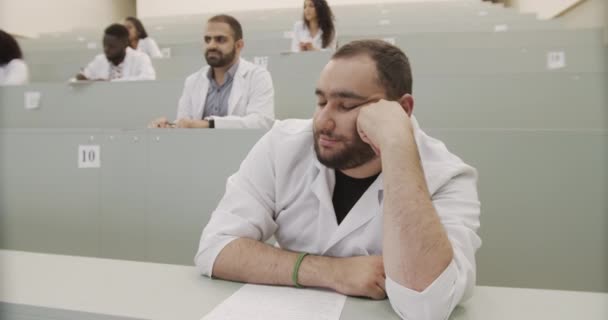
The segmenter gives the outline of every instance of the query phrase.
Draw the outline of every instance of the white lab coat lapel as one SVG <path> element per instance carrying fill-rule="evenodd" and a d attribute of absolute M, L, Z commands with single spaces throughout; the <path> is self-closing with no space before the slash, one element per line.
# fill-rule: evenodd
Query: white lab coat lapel
<path fill-rule="evenodd" d="M 137 52 L 129 47 L 128 47 L 126 51 L 127 51 L 125 58 L 123 62 L 123 76 L 131 77 L 133 76 L 141 73 L 143 67 L 141 63 L 136 57 Z"/>
<path fill-rule="evenodd" d="M 330 241 L 328 242 L 324 251 L 325 253 L 356 230 L 368 223 L 374 218 L 381 214 L 381 195 L 383 188 L 383 184 L 382 175 L 380 175 L 369 187 L 349 212 L 337 229 Z"/>
<path fill-rule="evenodd" d="M 243 94 L 246 89 L 245 87 L 247 83 L 246 78 L 247 73 L 250 69 L 247 61 L 240 59 L 239 65 L 235 74 L 234 81 L 229 98 L 228 105 L 228 115 L 234 114 L 236 109 Z M 210 84 L 207 76 L 210 66 L 205 66 L 200 73 L 201 81 L 198 82 L 202 85 L 198 88 L 199 94 L 199 101 L 196 102 L 197 109 L 196 111 L 197 119 L 201 119 L 203 115 L 206 104 L 206 99 Z"/>
<path fill-rule="evenodd" d="M 199 77 L 201 78 L 199 82 L 201 84 L 198 87 L 199 98 L 198 101 L 195 101 L 194 104 L 197 108 L 195 113 L 193 113 L 197 115 L 197 120 L 201 119 L 204 113 L 204 109 L 206 104 L 206 99 L 210 83 L 207 75 L 210 67 L 208 65 L 201 70 Z"/>
<path fill-rule="evenodd" d="M 320 252 L 324 252 L 327 244 L 334 235 L 338 227 L 333 206 L 332 197 L 335 180 L 334 170 L 323 166 L 315 157 L 311 169 L 315 177 L 310 186 L 313 194 L 315 195 L 318 200 L 319 204 L 317 209 L 318 211 L 317 227 L 318 233 L 316 241 L 317 241 L 317 247 Z"/>
<path fill-rule="evenodd" d="M 381 203 L 379 196 L 383 187 L 381 174 L 370 186 L 347 215 L 340 225 L 337 224 L 335 212 L 332 200 L 333 190 L 335 186 L 335 171 L 324 166 L 315 158 L 313 161 L 313 169 L 316 175 L 312 182 L 311 187 L 313 193 L 319 201 L 318 214 L 318 228 L 319 232 L 318 239 L 321 246 L 322 253 L 326 252 L 343 239 L 356 230 L 367 223 L 380 213 Z"/>
<path fill-rule="evenodd" d="M 246 77 L 249 70 L 249 63 L 241 59 L 233 80 L 233 84 L 228 102 L 228 115 L 234 114 L 236 108 L 246 89 L 246 83 L 247 85 Z"/>
<path fill-rule="evenodd" d="M 135 60 L 133 56 L 134 54 L 134 50 L 129 47 L 128 47 L 126 51 L 126 55 L 123 64 L 123 77 L 126 73 L 126 75 L 130 76 L 137 73 L 134 69 L 136 68 L 134 59 Z"/>

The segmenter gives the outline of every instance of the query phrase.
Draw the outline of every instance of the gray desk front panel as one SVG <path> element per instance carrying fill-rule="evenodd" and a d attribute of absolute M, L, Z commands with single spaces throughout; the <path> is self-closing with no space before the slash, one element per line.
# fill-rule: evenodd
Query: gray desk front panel
<path fill-rule="evenodd" d="M 171 131 L 155 130 L 117 134 L 113 142 L 108 141 L 109 132 L 95 135 L 102 147 L 102 170 L 76 169 L 76 145 L 85 142 L 94 132 L 66 132 L 62 130 L 2 130 L 2 239 L 2 248 L 174 263 L 190 265 L 203 227 L 223 194 L 227 177 L 235 171 L 249 149 L 263 133 L 258 131 Z M 429 130 L 430 134 L 443 140 L 452 151 L 477 168 L 480 174 L 479 186 L 482 208 L 480 235 L 484 242 L 478 255 L 479 283 L 483 284 L 577 290 L 608 291 L 608 280 L 604 271 L 608 268 L 605 227 L 608 223 L 606 196 L 608 177 L 607 131 L 493 130 Z M 25 145 L 37 150 L 46 150 L 46 170 L 36 170 L 37 164 L 26 159 L 29 155 Z M 141 147 L 130 142 L 134 134 L 141 135 Z M 38 181 L 46 181 L 45 185 L 35 185 L 36 198 L 31 196 L 31 186 Z M 148 150 L 143 158 L 139 153 L 143 148 Z M 139 167 L 140 162 L 147 163 L 145 170 Z"/>
<path fill-rule="evenodd" d="M 511 47 L 472 47 L 466 48 L 452 47 L 448 44 L 437 43 L 434 47 L 417 47 L 406 39 L 395 38 L 396 43 L 407 54 L 416 73 L 421 75 L 470 74 L 495 74 L 525 72 L 598 72 L 607 70 L 605 56 L 607 49 L 599 43 L 585 46 L 542 45 Z M 31 69 L 30 78 L 33 82 L 51 81 L 63 82 L 72 77 L 94 57 L 90 51 L 58 52 L 56 55 L 61 56 L 53 59 L 53 54 L 47 54 L 27 57 Z M 157 80 L 164 80 L 185 77 L 206 64 L 200 43 L 191 43 L 171 47 L 172 58 L 154 59 L 153 63 L 157 72 Z M 271 64 L 277 60 L 286 59 L 281 52 L 289 52 L 290 42 L 283 39 L 259 40 L 246 47 L 242 55 L 252 62 L 256 56 L 268 56 Z M 563 67 L 551 70 L 547 68 L 548 53 L 557 51 L 565 53 L 565 63 Z M 291 60 L 298 59 L 313 65 L 308 57 L 311 53 L 296 54 Z M 329 54 L 317 53 L 317 55 L 328 56 L 320 63 L 312 66 L 323 66 L 329 59 Z M 298 64 L 286 69 L 295 73 L 299 72 Z"/>
<path fill-rule="evenodd" d="M 241 161 L 264 132 L 259 130 L 218 130 L 214 132 L 147 130 L 121 132 L 112 130 L 1 130 L 0 137 L 1 159 L 0 218 L 2 229 L 0 240 L 0 247 L 24 250 L 135 260 L 190 264 L 198 245 L 198 238 L 211 213 L 223 195 L 226 178 L 237 170 Z M 78 145 L 99 144 L 101 151 L 101 167 L 97 169 L 77 169 Z"/>
<path fill-rule="evenodd" d="M 148 134 L 148 179 L 146 204 L 148 208 L 146 229 L 147 239 L 147 261 L 192 264 L 194 255 L 198 248 L 198 239 L 212 212 L 225 192 L 226 178 L 235 172 L 251 148 L 264 133 L 260 130 L 240 130 L 190 131 L 186 130 L 180 131 L 150 130 Z"/>
<path fill-rule="evenodd" d="M 597 45 L 603 42 L 603 29 L 574 29 L 552 30 L 532 30 L 520 31 L 514 30 L 507 32 L 491 32 L 480 30 L 465 32 L 406 32 L 401 29 L 392 28 L 387 30 L 370 29 L 363 33 L 359 29 L 352 33 L 342 33 L 339 29 L 338 42 L 340 46 L 352 40 L 362 39 L 395 37 L 398 44 L 407 44 L 407 48 L 414 48 L 418 47 L 431 48 L 442 46 L 458 48 L 508 48 L 531 47 L 547 45 L 566 46 L 582 46 Z M 263 46 L 271 41 L 278 41 L 283 44 L 289 44 L 289 39 L 283 39 L 285 31 L 279 31 L 259 34 L 254 37 L 245 37 L 246 44 L 245 53 L 250 45 L 256 46 L 258 42 Z M 159 43 L 160 47 L 170 47 L 191 44 L 201 45 L 200 34 L 174 36 Z M 281 46 L 281 52 L 290 48 Z M 183 51 L 189 55 L 191 50 Z"/>
<path fill-rule="evenodd" d="M 91 130 L 86 132 L 70 130 L 52 131 L 16 131 L 4 132 L 0 136 L 1 163 L 0 171 L 2 200 L 0 204 L 0 216 L 2 228 L 0 235 L 1 246 L 5 248 L 18 247 L 24 250 L 51 252 L 67 252 L 79 255 L 99 254 L 100 202 L 99 170 L 77 169 L 78 145 L 91 143 L 89 139 L 97 130 Z"/>
<path fill-rule="evenodd" d="M 431 130 L 432 134 L 446 143 L 448 148 L 478 169 L 481 206 L 481 224 L 480 235 L 483 241 L 482 247 L 477 256 L 479 284 L 499 286 L 598 291 L 608 292 L 608 236 L 605 231 L 608 224 L 608 166 L 608 134 L 607 130 L 582 132 L 561 131 L 497 130 Z"/>
<path fill-rule="evenodd" d="M 102 152 L 102 167 L 99 174 L 100 196 L 100 255 L 108 258 L 144 260 L 147 258 L 147 235 L 143 226 L 147 224 L 149 220 L 147 216 L 148 209 L 146 183 L 149 178 L 147 168 L 149 158 L 146 132 L 138 131 L 117 131 L 107 130 L 97 138 L 101 142 Z"/>
<path fill-rule="evenodd" d="M 25 86 L 0 88 L 0 128 L 7 128 L 123 128 L 145 128 L 151 120 L 163 115 L 171 118 L 175 117 L 178 101 L 183 89 L 184 79 L 163 82 L 157 81 L 149 81 L 122 83 L 93 83 L 73 85 L 64 84 L 38 83 Z M 35 110 L 25 110 L 24 105 L 24 94 L 30 91 L 41 92 L 40 108 Z"/>
<path fill-rule="evenodd" d="M 606 128 L 606 117 L 608 73 L 565 73 L 557 74 L 547 73 L 524 73 L 495 76 L 487 75 L 418 76 L 414 80 L 415 114 L 425 128 L 550 128 L 557 129 Z M 62 84 L 36 84 L 18 87 L 0 88 L 0 128 L 144 128 L 149 121 L 160 116 L 174 117 L 183 85 L 183 79 L 171 81 L 124 83 L 102 83 L 88 84 L 74 89 Z M 269 67 L 274 74 L 275 94 L 275 114 L 278 119 L 312 117 L 316 104 L 314 91 L 321 67 L 316 69 L 312 67 L 299 73 L 289 73 L 284 68 L 298 63 L 298 59 L 281 59 L 270 63 Z M 24 94 L 28 91 L 39 91 L 42 95 L 40 108 L 36 110 L 24 110 Z M 323 60 L 324 56 L 310 56 L 311 60 Z"/>

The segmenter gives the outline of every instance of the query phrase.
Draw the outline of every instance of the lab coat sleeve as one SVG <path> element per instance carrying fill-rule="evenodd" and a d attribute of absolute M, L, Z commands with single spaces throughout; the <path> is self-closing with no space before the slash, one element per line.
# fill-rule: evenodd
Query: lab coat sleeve
<path fill-rule="evenodd" d="M 271 132 L 269 132 L 259 140 L 242 163 L 238 171 L 230 177 L 227 182 L 225 194 L 212 214 L 209 222 L 203 231 L 199 245 L 199 249 L 194 259 L 198 271 L 205 276 L 212 276 L 212 271 L 215 260 L 224 247 L 233 240 L 240 238 L 247 238 L 265 242 L 274 234 L 278 227 L 274 220 L 275 204 L 275 177 L 273 161 L 273 151 L 270 146 Z"/>
<path fill-rule="evenodd" d="M 476 232 L 479 227 L 480 206 L 476 189 L 477 175 L 473 168 L 463 165 L 461 170 L 432 196 L 433 203 L 453 247 L 454 255 L 453 259 L 446 269 L 422 292 L 412 290 L 396 282 L 390 278 L 386 277 L 386 290 L 392 307 L 401 318 L 411 320 L 417 319 L 440 320 L 446 320 L 456 306 L 470 297 L 476 281 L 475 251 L 481 246 L 481 241 Z"/>
<path fill-rule="evenodd" d="M 141 54 L 138 59 L 137 71 L 134 75 L 115 80 L 113 81 L 132 81 L 151 80 L 155 80 L 156 78 L 155 70 L 152 64 L 150 57 L 146 54 Z"/>
<path fill-rule="evenodd" d="M 80 73 L 83 75 L 89 80 L 97 80 L 101 78 L 102 76 L 100 73 L 100 69 L 103 68 L 103 59 L 106 58 L 101 56 L 103 55 L 97 55 Z"/>
<path fill-rule="evenodd" d="M 20 60 L 14 60 L 9 63 L 10 65 L 10 71 L 7 75 L 4 80 L 4 85 L 20 85 L 27 84 L 29 80 L 28 69 L 27 65 L 24 61 Z"/>
<path fill-rule="evenodd" d="M 246 110 L 246 114 L 242 116 L 229 115 L 224 117 L 213 117 L 215 124 L 215 128 L 221 129 L 230 128 L 228 129 L 239 128 L 260 128 L 269 129 L 272 125 L 275 117 L 274 110 L 274 91 L 272 79 L 270 74 L 266 69 L 260 68 L 256 68 L 251 71 L 253 73 L 248 81 L 250 81 L 248 96 L 248 100 Z"/>
<path fill-rule="evenodd" d="M 148 41 L 149 45 L 147 54 L 152 58 L 162 58 L 162 54 L 160 50 L 158 45 L 155 40 L 149 37 L 147 38 L 149 39 Z"/>
<path fill-rule="evenodd" d="M 192 104 L 192 98 L 191 96 L 195 82 L 196 74 L 190 76 L 185 80 L 184 87 L 183 91 L 178 103 L 177 115 L 176 116 L 176 121 L 182 119 L 193 119 L 192 115 L 195 113 L 193 111 L 194 107 Z"/>

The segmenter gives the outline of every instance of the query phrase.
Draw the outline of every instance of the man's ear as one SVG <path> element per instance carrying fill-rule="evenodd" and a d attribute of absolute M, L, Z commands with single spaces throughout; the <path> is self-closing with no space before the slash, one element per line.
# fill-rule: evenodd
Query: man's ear
<path fill-rule="evenodd" d="M 242 50 L 243 49 L 245 44 L 244 45 L 244 40 L 242 39 L 235 41 L 235 45 L 238 50 Z"/>
<path fill-rule="evenodd" d="M 414 100 L 412 95 L 410 94 L 405 94 L 399 99 L 399 103 L 408 115 L 410 117 L 412 116 L 414 108 Z"/>

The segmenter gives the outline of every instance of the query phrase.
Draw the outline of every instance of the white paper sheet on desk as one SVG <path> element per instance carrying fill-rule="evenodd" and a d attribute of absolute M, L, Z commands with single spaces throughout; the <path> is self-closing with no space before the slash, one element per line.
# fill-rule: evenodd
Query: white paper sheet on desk
<path fill-rule="evenodd" d="M 247 284 L 225 300 L 201 320 L 239 320 L 243 319 L 254 320 L 284 319 L 295 320 L 338 320 L 342 311 L 346 296 L 333 292 L 310 289 L 300 289 L 285 287 L 254 285 Z"/>

